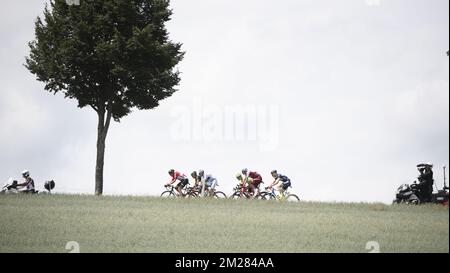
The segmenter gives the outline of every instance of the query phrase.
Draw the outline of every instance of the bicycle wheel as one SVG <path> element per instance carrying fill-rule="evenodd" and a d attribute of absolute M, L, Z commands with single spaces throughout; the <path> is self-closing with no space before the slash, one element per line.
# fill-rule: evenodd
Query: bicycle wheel
<path fill-rule="evenodd" d="M 172 192 L 174 191 L 164 191 L 161 195 L 161 197 L 166 198 L 172 198 L 176 197 L 174 193 Z"/>
<path fill-rule="evenodd" d="M 274 197 L 273 194 L 269 192 L 261 192 L 256 198 L 256 199 L 263 200 L 271 200 L 275 199 L 275 195 Z"/>
<path fill-rule="evenodd" d="M 236 192 L 234 193 L 228 198 L 233 199 L 240 199 L 244 197 L 240 192 Z"/>
<path fill-rule="evenodd" d="M 225 199 L 227 198 L 226 194 L 220 191 L 216 191 L 218 192 L 215 192 L 213 197 L 219 199 Z"/>
<path fill-rule="evenodd" d="M 191 192 L 186 193 L 185 197 L 188 198 L 198 198 L 199 196 L 199 194 L 198 193 L 194 191 L 189 191 Z"/>
<path fill-rule="evenodd" d="M 300 199 L 297 195 L 293 194 L 289 194 L 285 199 L 286 201 L 291 202 L 299 202 L 300 200 Z"/>

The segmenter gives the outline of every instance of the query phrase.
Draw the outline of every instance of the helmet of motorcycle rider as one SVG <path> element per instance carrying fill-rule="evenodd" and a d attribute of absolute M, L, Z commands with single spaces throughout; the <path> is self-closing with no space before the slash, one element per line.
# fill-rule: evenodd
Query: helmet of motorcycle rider
<path fill-rule="evenodd" d="M 28 178 L 30 176 L 30 172 L 28 170 L 24 170 L 22 173 L 22 175 L 24 178 Z"/>

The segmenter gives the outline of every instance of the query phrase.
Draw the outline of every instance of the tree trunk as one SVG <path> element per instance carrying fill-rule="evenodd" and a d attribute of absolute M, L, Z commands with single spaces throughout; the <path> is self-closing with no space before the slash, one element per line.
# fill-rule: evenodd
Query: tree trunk
<path fill-rule="evenodd" d="M 110 123 L 111 115 L 111 111 L 106 111 L 106 121 L 105 118 L 105 111 L 98 111 L 98 121 L 97 144 L 97 156 L 96 161 L 95 184 L 95 195 L 103 195 L 103 174 L 104 162 L 105 146 L 106 138 L 108 131 Z"/>

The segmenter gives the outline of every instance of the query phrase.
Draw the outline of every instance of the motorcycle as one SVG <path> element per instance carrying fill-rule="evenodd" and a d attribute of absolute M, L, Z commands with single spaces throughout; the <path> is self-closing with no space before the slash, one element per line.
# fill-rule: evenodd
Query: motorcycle
<path fill-rule="evenodd" d="M 432 193 L 432 197 L 430 202 L 425 202 L 421 200 L 419 196 L 421 196 L 420 191 L 418 184 L 415 181 L 412 185 L 406 184 L 401 185 L 397 190 L 396 195 L 396 199 L 392 202 L 395 204 L 409 204 L 416 205 L 424 203 L 439 204 L 446 206 L 450 205 L 449 204 L 449 188 L 446 186 L 443 187 L 443 189 Z"/>
<path fill-rule="evenodd" d="M 420 195 L 420 189 L 416 183 L 415 181 L 414 183 L 410 185 L 408 184 L 404 184 L 399 187 L 398 188 L 396 192 L 396 197 L 394 201 L 392 202 L 395 204 L 414 204 L 416 205 L 421 203 L 421 201 L 419 197 Z"/>
<path fill-rule="evenodd" d="M 26 191 L 20 190 L 18 186 L 18 181 L 11 178 L 10 178 L 0 190 L 0 194 L 23 194 L 27 193 L 28 194 L 50 194 L 53 189 L 54 189 L 55 185 L 55 184 L 54 180 L 50 180 L 45 182 L 44 185 L 44 189 L 47 191 L 40 191 L 36 190 Z"/>
<path fill-rule="evenodd" d="M 17 184 L 18 186 L 18 181 L 11 178 L 5 184 L 0 191 L 1 194 L 18 193 Z"/>
<path fill-rule="evenodd" d="M 439 204 L 446 206 L 448 206 L 449 198 L 449 188 L 446 183 L 446 166 L 443 167 L 444 173 L 444 185 L 442 190 L 438 190 L 437 192 L 433 192 L 431 196 L 431 200 L 427 200 L 427 202 L 421 200 L 421 196 L 423 196 L 420 189 L 419 184 L 415 181 L 411 184 L 404 184 L 399 187 L 396 192 L 396 197 L 393 202 L 395 204 L 415 204 L 415 205 L 424 203 Z M 416 167 L 433 166 L 430 164 L 420 164 Z"/>

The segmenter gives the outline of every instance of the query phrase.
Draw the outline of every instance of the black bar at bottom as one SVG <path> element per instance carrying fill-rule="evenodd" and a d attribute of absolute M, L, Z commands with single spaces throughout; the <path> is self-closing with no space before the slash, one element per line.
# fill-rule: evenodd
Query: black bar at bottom
<path fill-rule="evenodd" d="M 32 270 L 35 265 L 43 262 L 50 263 L 56 262 L 65 265 L 70 265 L 70 269 L 84 272 L 88 268 L 92 270 L 110 268 L 120 272 L 133 272 L 137 270 L 141 272 L 237 272 L 289 272 L 293 270 L 297 272 L 305 272 L 327 270 L 335 270 L 342 269 L 360 272 L 365 272 L 368 266 L 371 270 L 382 270 L 386 269 L 385 259 L 392 259 L 389 268 L 395 269 L 395 263 L 400 267 L 404 266 L 397 261 L 410 260 L 416 260 L 416 256 L 422 260 L 448 260 L 448 253 L 435 255 L 427 254 L 325 254 L 217 254 L 190 254 L 186 253 L 170 254 L 84 254 L 0 254 L 0 261 L 14 262 L 15 258 L 23 270 L 29 265 Z M 25 264 L 19 261 L 27 260 Z"/>

